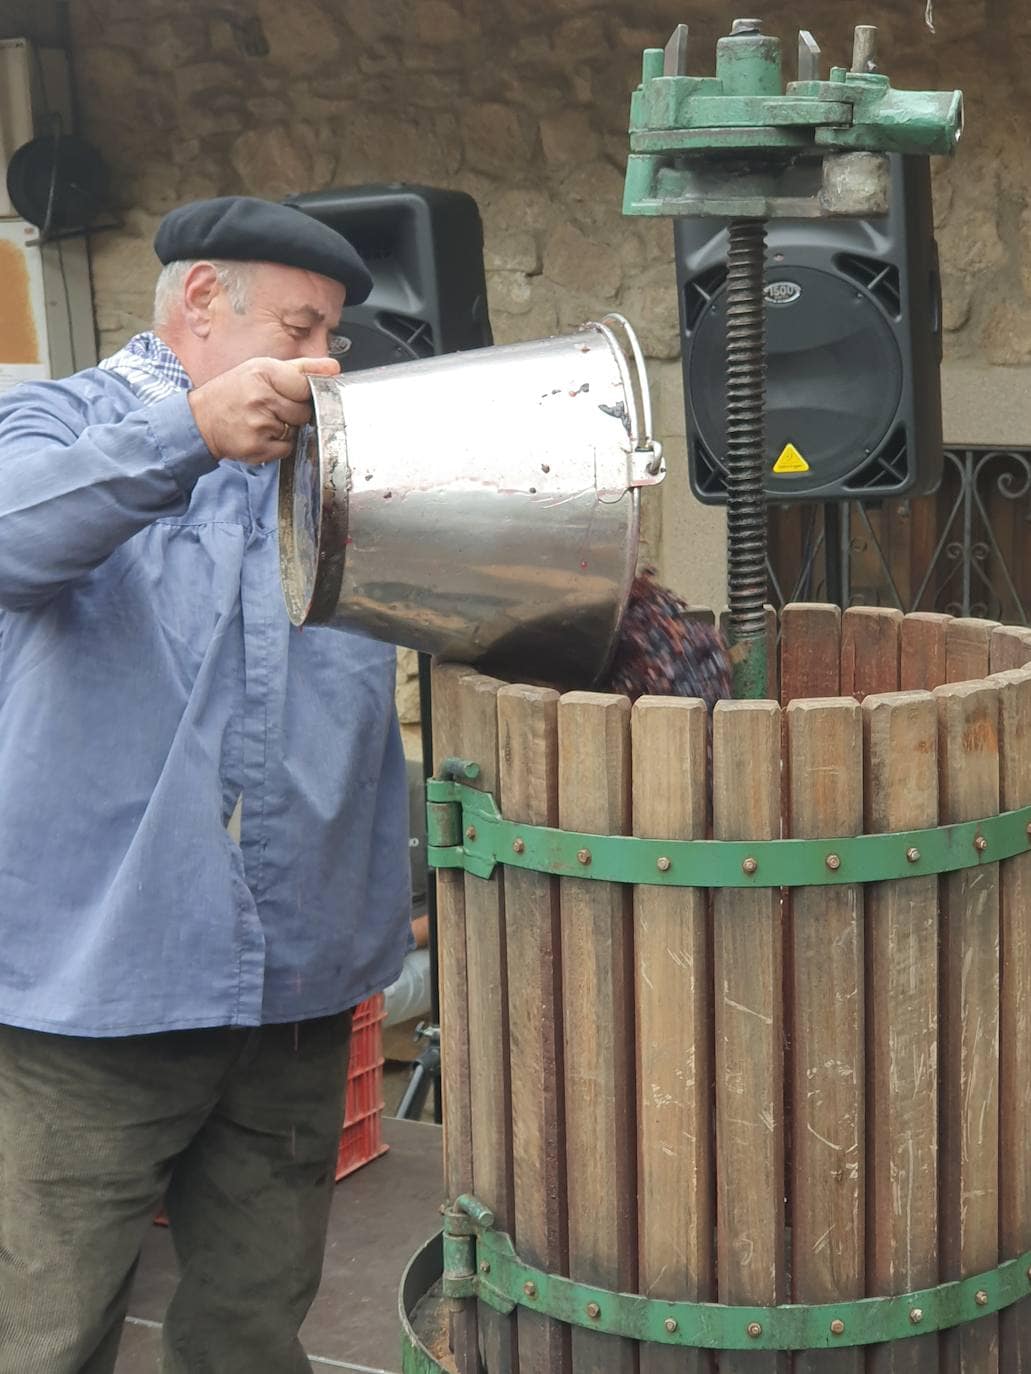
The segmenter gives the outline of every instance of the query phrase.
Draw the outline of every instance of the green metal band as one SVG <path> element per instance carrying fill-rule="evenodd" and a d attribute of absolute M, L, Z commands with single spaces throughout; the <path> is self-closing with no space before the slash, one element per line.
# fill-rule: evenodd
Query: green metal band
<path fill-rule="evenodd" d="M 537 1269 L 521 1260 L 507 1234 L 477 1226 L 471 1279 L 452 1291 L 445 1272 L 444 1294 L 451 1297 L 475 1297 L 506 1315 L 519 1305 L 567 1324 L 652 1344 L 720 1350 L 800 1351 L 893 1342 L 950 1328 L 996 1313 L 1031 1294 L 1031 1251 L 984 1273 L 900 1295 L 812 1305 L 744 1306 L 665 1300 L 608 1290 Z"/>
<path fill-rule="evenodd" d="M 757 841 L 657 840 L 619 836 L 603 836 L 521 824 L 503 819 L 491 794 L 457 782 L 428 781 L 428 863 L 438 869 L 462 869 L 480 878 L 490 878 L 498 864 L 557 876 L 644 885 L 714 888 L 762 888 L 862 884 L 954 872 L 1031 853 L 1031 806 L 970 822 L 911 831 L 814 840 L 793 839 Z"/>

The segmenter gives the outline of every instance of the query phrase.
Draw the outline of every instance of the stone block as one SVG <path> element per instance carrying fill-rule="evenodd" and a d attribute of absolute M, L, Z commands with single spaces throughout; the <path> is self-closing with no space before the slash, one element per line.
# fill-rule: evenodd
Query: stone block
<path fill-rule="evenodd" d="M 298 71 L 328 63 L 335 58 L 341 48 L 342 28 L 340 21 L 312 0 L 291 0 L 288 5 L 279 0 L 258 0 L 258 16 L 268 44 L 270 60 Z M 351 5 L 344 8 L 349 12 Z"/>
<path fill-rule="evenodd" d="M 675 281 L 672 277 L 667 285 L 640 286 L 631 284 L 624 288 L 620 301 L 620 309 L 637 331 L 643 350 L 649 358 L 674 359 L 680 356 L 680 345 L 678 307 Z"/>
<path fill-rule="evenodd" d="M 942 328 L 947 333 L 955 333 L 962 329 L 970 319 L 973 301 L 973 289 L 969 277 L 952 271 L 942 271 Z"/>
<path fill-rule="evenodd" d="M 566 109 L 542 118 L 540 125 L 541 138 L 545 159 L 549 164 L 580 164 L 594 160 L 600 148 L 599 136 L 593 127 L 590 116 L 587 111 L 576 109 Z"/>
<path fill-rule="evenodd" d="M 460 9 L 455 5 L 442 0 L 420 0 L 417 5 L 412 6 L 408 28 L 416 43 L 432 47 L 448 46 L 461 47 L 467 37 L 468 26 Z"/>
<path fill-rule="evenodd" d="M 466 161 L 473 170 L 513 179 L 524 178 L 531 164 L 534 142 L 528 116 L 523 116 L 520 111 L 499 103 L 487 101 L 468 105 L 460 114 L 461 132 Z"/>
<path fill-rule="evenodd" d="M 516 271 L 493 271 L 488 278 L 488 303 L 492 319 L 497 313 L 512 315 L 520 315 L 528 313 L 532 304 L 532 290 L 529 279 L 524 273 Z"/>
<path fill-rule="evenodd" d="M 535 235 L 527 229 L 509 229 L 485 235 L 484 254 L 487 272 L 535 273 L 540 267 L 540 256 Z"/>
<path fill-rule="evenodd" d="M 546 276 L 557 285 L 573 293 L 607 301 L 614 299 L 622 280 L 622 265 L 618 253 L 608 246 L 589 238 L 572 224 L 560 224 L 549 236 L 545 247 L 543 269 Z"/>
<path fill-rule="evenodd" d="M 1031 304 L 1025 299 L 1015 303 L 1006 302 L 995 307 L 990 313 L 981 333 L 981 341 L 984 354 L 988 362 L 1000 366 L 1019 366 L 1031 363 Z"/>
<path fill-rule="evenodd" d="M 270 199 L 280 199 L 287 195 L 311 189 L 314 183 L 316 140 L 314 133 L 308 126 L 279 126 L 268 129 L 251 129 L 241 135 L 232 146 L 231 164 L 239 177 L 242 189 L 247 193 Z"/>

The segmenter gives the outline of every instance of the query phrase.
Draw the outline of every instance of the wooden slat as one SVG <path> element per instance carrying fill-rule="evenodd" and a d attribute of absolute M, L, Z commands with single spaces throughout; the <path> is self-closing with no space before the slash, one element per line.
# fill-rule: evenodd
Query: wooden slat
<path fill-rule="evenodd" d="M 902 1293 L 938 1283 L 938 879 L 932 876 L 869 885 L 866 890 L 868 1017 L 867 1135 L 868 1247 L 867 1293 L 872 1296 Z M 938 824 L 937 706 L 929 692 L 907 692 L 863 700 L 865 828 L 868 833 L 889 833 Z M 939 1338 L 933 1334 L 870 1349 L 867 1374 L 938 1374 Z"/>
<path fill-rule="evenodd" d="M 563 952 L 562 974 L 570 1273 L 573 1278 L 632 1292 L 637 1282 L 635 1101 L 632 931 L 629 889 L 622 885 L 563 878 L 561 885 Z M 559 811 L 561 827 L 599 835 L 628 834 L 630 818 L 630 701 L 622 696 L 575 692 L 564 695 L 559 704 Z M 577 1327 L 572 1330 L 573 1370 L 633 1374 L 637 1356 L 632 1342 Z"/>
<path fill-rule="evenodd" d="M 1001 626 L 993 631 L 990 653 L 990 671 L 994 673 L 1020 668 L 1031 661 L 1031 630 L 1024 627 L 1010 626 Z"/>
<path fill-rule="evenodd" d="M 919 612 L 905 616 L 901 629 L 901 649 L 900 686 L 903 691 L 929 691 L 947 682 L 946 647 L 946 632 L 952 617 L 934 612 Z"/>
<path fill-rule="evenodd" d="M 1031 852 L 1006 861 L 1001 870 L 1000 1142 L 1000 1244 L 1002 1260 L 1031 1249 L 1031 919 Z M 1015 809 L 1031 804 L 1031 670 L 1009 672 L 1000 685 L 1000 803 L 1003 810 Z M 1026 1300 L 1000 1315 L 1000 1369 L 1006 1374 L 1028 1374 L 1031 1369 L 1031 1302 Z"/>
<path fill-rule="evenodd" d="M 717 1259 L 719 1301 L 729 1304 L 784 1302 L 786 1287 L 784 1236 L 784 1111 L 782 995 L 783 947 L 779 890 L 721 889 L 714 893 L 714 951 L 717 1136 Z M 762 839 L 780 836 L 781 711 L 774 702 L 718 702 L 714 715 L 714 833 L 716 839 Z M 767 1374 L 787 1368 L 781 1355 L 728 1352 L 720 1357 L 720 1374 Z"/>
<path fill-rule="evenodd" d="M 946 681 L 951 683 L 984 679 L 989 672 L 991 638 L 994 631 L 1001 628 L 996 621 L 968 617 L 958 617 L 950 620 L 946 630 Z"/>
<path fill-rule="evenodd" d="M 561 970 L 562 949 L 558 881 L 544 874 L 511 868 L 506 871 L 506 922 L 514 1180 L 514 1241 L 524 1259 L 550 1273 L 568 1273 L 567 1213 L 562 1046 Z M 499 691 L 501 809 L 508 819 L 546 827 L 558 825 L 558 692 L 531 686 L 508 686 Z M 569 1369 L 569 1328 L 522 1306 L 518 1313 L 520 1370 L 566 1373 Z"/>
<path fill-rule="evenodd" d="M 791 1189 L 793 1301 L 808 1304 L 864 1297 L 864 1055 L 863 892 L 855 883 L 825 888 L 799 888 L 792 893 L 793 967 L 793 1060 Z M 794 702 L 787 710 L 789 775 L 789 834 L 804 839 L 857 835 L 863 827 L 862 722 L 859 704 L 848 700 Z M 863 1374 L 864 1354 L 856 1348 L 798 1353 L 794 1359 L 793 1374 Z"/>
<path fill-rule="evenodd" d="M 639 1182 L 638 1186 L 640 1291 L 651 1296 L 713 1302 L 715 1295 L 712 1240 L 715 1181 L 713 1174 L 713 1085 L 711 995 L 706 893 L 701 890 L 641 886 L 634 896 L 634 949 L 636 973 Z M 632 716 L 633 799 L 634 834 L 650 838 L 690 839 L 706 837 L 708 801 L 707 770 L 708 713 L 701 702 L 646 697 L 638 702 Z M 640 1374 L 707 1374 L 715 1368 L 710 1353 L 643 1345 L 640 1355 Z"/>
<path fill-rule="evenodd" d="M 795 603 L 785 606 L 781 615 L 781 701 L 784 706 L 794 699 L 838 696 L 840 681 L 840 654 L 841 610 L 835 605 Z"/>
<path fill-rule="evenodd" d="M 993 1267 L 999 1260 L 998 1169 L 999 1118 L 998 1073 L 999 1003 L 999 875 L 988 851 L 983 865 L 945 876 L 942 882 L 942 1038 L 941 1234 L 943 1279 L 954 1279 Z M 996 686 L 965 682 L 938 688 L 941 821 L 948 824 L 995 814 L 999 802 L 998 697 Z M 998 1319 L 993 1315 L 946 1332 L 942 1344 L 942 1374 L 994 1374 L 998 1369 Z"/>
<path fill-rule="evenodd" d="M 854 696 L 859 702 L 868 694 L 897 690 L 899 677 L 900 632 L 903 616 L 895 608 L 865 607 L 847 608 L 842 617 L 841 650 L 841 694 Z"/>
<path fill-rule="evenodd" d="M 468 993 L 464 875 L 461 870 L 439 870 L 436 875 L 438 899 L 438 936 L 441 1018 L 441 1075 L 444 1135 L 445 1184 L 448 1200 L 473 1191 L 473 1156 L 469 1064 Z M 459 686 L 470 670 L 459 665 L 434 665 L 432 683 L 434 756 L 438 761 L 460 754 L 462 747 Z M 479 1374 L 477 1306 L 471 1302 L 454 1302 L 450 1314 L 450 1339 L 458 1374 Z"/>
<path fill-rule="evenodd" d="M 468 975 L 470 1108 L 473 1145 L 473 1180 L 475 1196 L 493 1210 L 499 1229 L 510 1232 L 514 1221 L 512 1139 L 508 1031 L 507 973 L 503 868 L 498 868 L 491 880 L 465 874 L 466 952 Z M 480 765 L 480 775 L 473 785 L 497 796 L 499 784 L 497 698 L 503 682 L 479 675 L 464 678 L 459 686 L 463 754 Z M 508 1374 L 517 1369 L 516 1321 L 481 1302 L 478 1315 L 482 1358 L 489 1373 Z"/>

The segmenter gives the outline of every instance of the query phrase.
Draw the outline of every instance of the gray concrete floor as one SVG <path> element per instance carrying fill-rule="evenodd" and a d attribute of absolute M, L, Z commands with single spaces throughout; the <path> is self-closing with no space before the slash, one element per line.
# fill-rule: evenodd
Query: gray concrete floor
<path fill-rule="evenodd" d="M 409 1259 L 441 1225 L 439 1207 L 443 1199 L 441 1130 L 430 1122 L 400 1121 L 386 1115 L 382 1132 L 390 1151 L 336 1185 L 322 1285 L 301 1334 L 315 1371 L 343 1370 L 369 1374 L 393 1374 L 400 1369 L 400 1338 L 397 1317 L 397 1295 L 402 1272 Z M 160 1322 L 175 1284 L 175 1261 L 167 1228 L 155 1227 L 146 1244 L 131 1301 L 115 1374 L 159 1374 Z M 384 1095 L 393 1111 L 408 1081 L 407 1066 L 385 1074 Z"/>

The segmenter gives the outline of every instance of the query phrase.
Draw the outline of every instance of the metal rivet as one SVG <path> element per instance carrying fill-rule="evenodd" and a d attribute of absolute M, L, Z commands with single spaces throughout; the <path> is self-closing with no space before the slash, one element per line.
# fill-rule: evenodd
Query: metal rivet
<path fill-rule="evenodd" d="M 918 1325 L 923 1320 L 924 1314 L 922 1309 L 915 1307 L 909 1311 L 909 1319 L 912 1325 Z"/>
<path fill-rule="evenodd" d="M 906 850 L 906 858 L 911 863 L 915 863 L 919 862 L 921 855 L 920 851 L 916 847 L 912 847 Z"/>
<path fill-rule="evenodd" d="M 1026 834 L 1030 842 L 1031 840 L 1031 822 L 1026 827 Z"/>
<path fill-rule="evenodd" d="M 524 1282 L 523 1289 L 524 1293 L 527 1297 L 532 1298 L 536 1297 L 537 1293 L 537 1286 L 531 1281 Z"/>
<path fill-rule="evenodd" d="M 753 1339 L 757 1339 L 763 1335 L 763 1329 L 760 1323 L 756 1322 L 750 1322 L 746 1328 L 746 1332 L 749 1337 Z"/>
<path fill-rule="evenodd" d="M 830 1324 L 830 1331 L 833 1335 L 838 1336 L 844 1334 L 845 1328 L 844 1322 L 840 1319 L 835 1318 Z"/>
<path fill-rule="evenodd" d="M 589 850 L 585 849 L 578 850 L 577 856 L 578 862 L 583 865 L 588 865 L 591 861 L 591 854 Z"/>
<path fill-rule="evenodd" d="M 475 826 L 469 826 L 465 833 L 467 840 L 472 841 L 476 840 L 477 832 Z"/>
<path fill-rule="evenodd" d="M 671 1334 L 678 1330 L 678 1323 L 676 1319 L 670 1317 L 665 1320 L 664 1325 L 667 1332 Z"/>
<path fill-rule="evenodd" d="M 480 1271 L 485 1274 L 490 1273 L 491 1269 L 491 1264 L 487 1261 L 481 1261 L 479 1267 Z"/>
<path fill-rule="evenodd" d="M 841 861 L 839 856 L 833 853 L 827 856 L 826 861 L 827 868 L 832 871 L 837 871 L 841 865 Z"/>
<path fill-rule="evenodd" d="M 660 872 L 668 872 L 671 868 L 671 861 L 668 857 L 662 856 L 657 861 L 657 867 Z"/>
<path fill-rule="evenodd" d="M 742 869 L 745 874 L 750 875 L 754 874 L 758 868 L 758 863 L 756 859 L 750 857 L 745 859 L 742 865 Z"/>
<path fill-rule="evenodd" d="M 517 838 L 513 843 L 512 847 L 514 852 L 521 855 L 525 850 L 525 842 L 521 839 Z"/>
<path fill-rule="evenodd" d="M 1031 1267 L 1030 1265 L 1027 1271 L 1027 1277 L 1029 1282 L 1031 1282 Z"/>
<path fill-rule="evenodd" d="M 979 1307 L 987 1306 L 989 1301 L 989 1295 L 985 1290 L 981 1289 L 975 1293 L 975 1302 Z"/>
<path fill-rule="evenodd" d="M 988 849 L 988 842 L 986 838 L 980 835 L 975 838 L 974 845 L 976 851 L 982 853 Z"/>
<path fill-rule="evenodd" d="M 588 1316 L 593 1319 L 599 1318 L 601 1314 L 600 1306 L 594 1302 L 587 1303 L 586 1311 Z"/>

